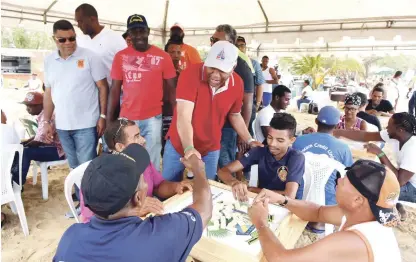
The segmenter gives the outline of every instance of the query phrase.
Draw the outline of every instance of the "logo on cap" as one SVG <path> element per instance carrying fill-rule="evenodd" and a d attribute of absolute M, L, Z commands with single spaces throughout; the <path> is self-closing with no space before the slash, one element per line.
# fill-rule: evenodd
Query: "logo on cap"
<path fill-rule="evenodd" d="M 28 93 L 26 96 L 26 100 L 29 102 L 33 101 L 34 97 L 34 94 L 32 93 Z"/>
<path fill-rule="evenodd" d="M 399 195 L 399 192 L 391 192 L 386 198 L 385 202 L 391 205 L 395 205 L 397 203 Z"/>
<path fill-rule="evenodd" d="M 218 53 L 216 59 L 219 60 L 224 60 L 225 58 L 225 56 L 224 49 Z"/>
<path fill-rule="evenodd" d="M 132 16 L 130 19 L 129 24 L 130 24 L 134 22 L 143 22 L 143 19 L 139 16 Z"/>

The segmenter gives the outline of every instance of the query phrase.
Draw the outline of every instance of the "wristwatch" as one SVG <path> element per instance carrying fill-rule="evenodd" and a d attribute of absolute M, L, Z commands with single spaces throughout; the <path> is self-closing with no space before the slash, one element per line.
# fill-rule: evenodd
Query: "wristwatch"
<path fill-rule="evenodd" d="M 283 203 L 279 204 L 279 206 L 284 207 L 287 205 L 288 201 L 288 197 L 286 195 L 282 195 L 285 197 L 285 201 Z"/>
<path fill-rule="evenodd" d="M 106 115 L 102 114 L 100 114 L 100 118 L 106 119 Z"/>

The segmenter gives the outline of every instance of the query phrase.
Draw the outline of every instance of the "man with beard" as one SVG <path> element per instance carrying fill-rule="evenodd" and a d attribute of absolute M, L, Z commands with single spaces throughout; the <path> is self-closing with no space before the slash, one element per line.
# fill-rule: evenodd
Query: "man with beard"
<path fill-rule="evenodd" d="M 166 180 L 175 181 L 181 181 L 183 177 L 184 166 L 179 159 L 183 156 L 187 159 L 192 155 L 196 155 L 205 162 L 207 179 L 215 179 L 221 145 L 221 129 L 227 119 L 245 143 L 251 146 L 263 146 L 252 138 L 248 131 L 243 118 L 240 113 L 243 99 L 243 83 L 241 79 L 234 71 L 238 56 L 238 49 L 228 41 L 219 41 L 212 46 L 204 63 L 192 65 L 186 70 L 181 73 L 178 84 L 176 98 L 177 103 L 171 126 L 168 132 L 168 140 L 165 147 L 163 163 L 163 176 Z"/>
<path fill-rule="evenodd" d="M 193 47 L 189 45 L 184 43 L 183 40 L 185 36 L 183 28 L 180 24 L 176 23 L 170 28 L 170 38 L 168 42 L 169 42 L 180 45 L 181 49 L 181 60 L 180 58 L 179 64 L 180 70 L 182 70 L 186 69 L 189 64 L 197 64 L 202 62 L 198 50 Z"/>
<path fill-rule="evenodd" d="M 290 147 L 296 139 L 294 136 L 297 123 L 294 117 L 286 113 L 277 113 L 270 122 L 270 126 L 267 137 L 267 146 L 253 148 L 238 160 L 234 161 L 218 171 L 218 176 L 220 180 L 231 187 L 235 198 L 239 201 L 248 201 L 248 191 L 258 193 L 264 188 L 284 195 L 291 199 L 303 197 L 297 196 L 298 188 L 301 183 L 305 168 L 305 157 L 301 152 Z M 258 165 L 258 183 L 257 187 L 248 187 L 246 183 L 238 180 L 231 175 L 253 165 Z"/>
<path fill-rule="evenodd" d="M 77 7 L 75 11 L 75 20 L 83 34 L 89 36 L 85 42 L 81 40 L 80 46 L 92 50 L 100 56 L 106 69 L 107 79 L 110 87 L 112 80 L 110 74 L 111 69 L 114 57 L 117 52 L 126 48 L 127 46 L 125 41 L 122 36 L 109 28 L 104 26 L 99 23 L 98 14 L 96 9 L 92 5 L 84 3 Z"/>
<path fill-rule="evenodd" d="M 150 31 L 145 17 L 141 15 L 135 14 L 128 17 L 127 24 L 128 33 L 132 41 L 132 45 L 116 54 L 112 67 L 111 76 L 113 80 L 109 101 L 108 120 L 113 121 L 117 119 L 116 110 L 120 105 L 120 92 L 122 84 L 123 86 L 123 99 L 121 105 L 120 116 L 136 122 L 142 132 L 142 136 L 147 140 L 146 147 L 157 170 L 160 171 L 160 163 L 162 143 L 162 102 L 172 112 L 176 82 L 176 73 L 171 59 L 167 53 L 153 45 L 149 44 L 148 39 Z M 171 99 L 168 101 L 162 101 L 167 98 Z M 165 80 L 166 88 L 163 88 Z"/>

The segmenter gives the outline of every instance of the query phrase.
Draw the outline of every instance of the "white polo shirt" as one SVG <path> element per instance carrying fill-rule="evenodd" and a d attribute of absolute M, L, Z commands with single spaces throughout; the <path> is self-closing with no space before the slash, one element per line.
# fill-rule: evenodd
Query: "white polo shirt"
<path fill-rule="evenodd" d="M 416 188 L 416 163 L 415 159 L 416 151 L 416 136 L 412 136 L 400 149 L 398 140 L 389 138 L 387 131 L 388 130 L 384 130 L 379 133 L 381 137 L 386 143 L 390 144 L 393 151 L 396 156 L 398 167 L 414 173 L 414 175 L 410 178 L 409 182 Z"/>
<path fill-rule="evenodd" d="M 56 128 L 62 130 L 77 130 L 96 126 L 100 114 L 98 89 L 95 82 L 106 78 L 106 71 L 100 58 L 93 51 L 81 47 L 77 47 L 74 53 L 66 59 L 60 58 L 58 50 L 46 57 L 44 66 L 45 70 L 45 88 L 51 88 L 52 100 L 55 107 L 55 116 Z"/>
<path fill-rule="evenodd" d="M 261 110 L 259 112 L 256 119 L 254 130 L 256 138 L 258 141 L 262 142 L 266 139 L 265 138 L 262 132 L 262 126 L 266 126 L 266 127 L 270 126 L 270 122 L 274 116 L 276 112 L 272 106 L 270 105 L 269 105 L 267 106 Z M 280 111 L 283 112 L 285 111 Z"/>
<path fill-rule="evenodd" d="M 116 53 L 128 47 L 121 33 L 116 32 L 106 27 L 104 27 L 101 32 L 92 39 L 87 35 L 76 39 L 79 46 L 92 50 L 100 56 L 102 60 L 106 70 L 106 76 L 110 88 L 112 79 L 111 80 L 110 74 L 114 57 Z"/>

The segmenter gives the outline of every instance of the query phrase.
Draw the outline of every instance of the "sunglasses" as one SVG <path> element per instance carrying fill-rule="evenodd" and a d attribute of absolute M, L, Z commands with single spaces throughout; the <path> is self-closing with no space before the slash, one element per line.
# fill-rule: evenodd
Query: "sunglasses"
<path fill-rule="evenodd" d="M 54 38 L 60 43 L 66 43 L 67 41 L 72 42 L 76 41 L 76 36 L 72 36 L 74 37 L 63 38 L 65 37 L 59 38 Z"/>
<path fill-rule="evenodd" d="M 128 121 L 130 121 L 126 118 L 119 118 L 119 123 L 120 125 L 116 133 L 114 134 L 113 138 L 114 146 L 116 143 L 116 139 L 120 134 L 120 130 L 121 132 L 122 128 L 128 125 Z"/>

